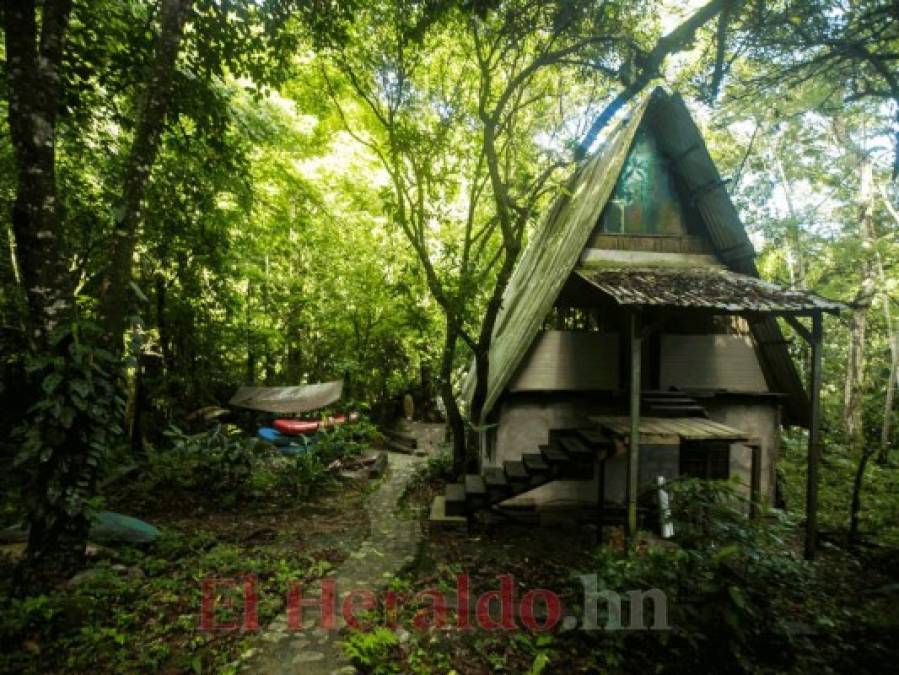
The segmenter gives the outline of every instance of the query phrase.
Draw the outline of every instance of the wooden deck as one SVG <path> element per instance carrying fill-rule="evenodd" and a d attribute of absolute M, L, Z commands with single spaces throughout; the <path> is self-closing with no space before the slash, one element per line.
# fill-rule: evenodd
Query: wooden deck
<path fill-rule="evenodd" d="M 712 440 L 738 442 L 750 440 L 750 435 L 738 429 L 701 417 L 674 417 L 670 418 L 652 417 L 640 417 L 638 428 L 642 442 L 644 438 L 648 441 L 661 437 L 670 439 L 675 438 L 679 441 L 693 441 Z M 630 433 L 630 418 L 626 416 L 595 416 L 588 419 L 603 432 L 610 436 L 622 438 L 626 441 Z"/>

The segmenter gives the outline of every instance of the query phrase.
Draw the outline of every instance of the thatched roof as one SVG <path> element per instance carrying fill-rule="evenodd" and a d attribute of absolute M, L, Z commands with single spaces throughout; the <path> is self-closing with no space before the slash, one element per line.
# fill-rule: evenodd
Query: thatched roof
<path fill-rule="evenodd" d="M 698 129 L 682 99 L 659 88 L 635 104 L 629 116 L 610 130 L 600 148 L 571 178 L 532 237 L 517 266 L 504 295 L 503 305 L 495 327 L 489 356 L 490 364 L 485 414 L 492 410 L 525 356 L 566 281 L 578 264 L 578 260 L 616 183 L 637 130 L 641 124 L 650 125 L 661 149 L 671 161 L 689 192 L 717 258 L 731 271 L 758 278 L 753 248 Z M 774 317 L 752 323 L 752 331 L 758 345 L 762 368 L 771 391 L 786 393 L 785 410 L 788 421 L 805 426 L 808 419 L 808 398 Z M 463 396 L 470 402 L 475 380 L 472 371 L 463 386 Z"/>

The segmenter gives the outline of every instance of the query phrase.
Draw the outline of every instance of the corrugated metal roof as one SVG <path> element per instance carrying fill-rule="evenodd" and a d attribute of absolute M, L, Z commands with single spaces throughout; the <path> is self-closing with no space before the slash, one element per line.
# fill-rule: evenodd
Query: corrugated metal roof
<path fill-rule="evenodd" d="M 592 285 L 610 297 L 619 305 L 633 307 L 662 307 L 703 309 L 723 313 L 796 313 L 816 310 L 839 312 L 841 305 L 806 292 L 791 290 L 757 278 L 723 269 L 710 267 L 689 269 L 669 268 L 631 268 L 580 270 L 578 274 Z"/>

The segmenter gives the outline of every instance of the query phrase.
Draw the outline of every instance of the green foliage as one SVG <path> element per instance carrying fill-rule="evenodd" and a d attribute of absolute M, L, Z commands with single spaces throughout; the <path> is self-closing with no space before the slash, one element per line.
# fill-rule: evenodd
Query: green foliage
<path fill-rule="evenodd" d="M 852 485 L 858 462 L 858 454 L 837 438 L 827 434 L 824 440 L 824 451 L 819 471 L 820 478 L 819 497 L 819 527 L 825 539 L 842 543 L 846 541 Z M 891 547 L 899 546 L 899 472 L 892 466 L 870 461 L 867 466 L 862 494 L 861 533 L 865 541 Z M 800 511 L 804 503 L 807 466 L 806 438 L 804 433 L 793 432 L 785 435 L 781 460 L 777 465 L 785 491 L 784 498 L 790 511 Z"/>
<path fill-rule="evenodd" d="M 617 591 L 658 588 L 666 594 L 671 634 L 663 636 L 664 650 L 677 665 L 676 670 L 699 668 L 705 663 L 730 663 L 739 671 L 752 672 L 762 663 L 767 667 L 789 667 L 797 657 L 797 648 L 789 633 L 784 614 L 793 603 L 801 602 L 813 568 L 789 550 L 793 532 L 790 522 L 773 513 L 760 523 L 746 519 L 747 504 L 726 483 L 685 479 L 671 482 L 673 519 L 677 533 L 675 548 L 652 548 L 637 555 L 626 555 L 603 548 L 598 555 L 597 572 L 605 587 Z M 639 631 L 626 637 L 603 640 L 602 661 L 610 668 L 632 658 L 635 649 L 648 653 L 657 648 L 656 637 Z M 650 661 L 659 654 L 648 655 Z"/>
<path fill-rule="evenodd" d="M 230 430 L 218 424 L 213 430 L 194 434 L 187 434 L 173 426 L 165 433 L 171 446 L 152 452 L 149 457 L 149 469 L 151 478 L 159 487 L 170 486 L 234 500 L 247 488 L 259 452 L 256 441 L 248 439 L 240 430 Z"/>
<path fill-rule="evenodd" d="M 343 645 L 344 652 L 352 661 L 355 666 L 372 675 L 384 675 L 401 672 L 400 665 L 396 660 L 391 657 L 399 643 L 397 636 L 394 632 L 382 627 L 378 627 L 369 632 L 353 631 Z"/>
<path fill-rule="evenodd" d="M 359 420 L 319 430 L 316 436 L 315 450 L 317 455 L 327 464 L 336 459 L 353 457 L 362 453 L 379 433 L 375 425 L 364 417 Z"/>
<path fill-rule="evenodd" d="M 58 327 L 52 338 L 53 353 L 49 355 L 29 355 L 25 363 L 26 382 L 39 383 L 40 387 L 26 418 L 20 422 L 14 433 L 18 448 L 14 463 L 15 475 L 22 477 L 24 505 L 30 516 L 44 519 L 52 525 L 64 514 L 77 519 L 86 517 L 94 501 L 94 482 L 116 442 L 123 402 L 117 394 L 111 371 L 116 367 L 113 355 L 97 346 L 99 339 L 99 328 L 88 320 Z"/>

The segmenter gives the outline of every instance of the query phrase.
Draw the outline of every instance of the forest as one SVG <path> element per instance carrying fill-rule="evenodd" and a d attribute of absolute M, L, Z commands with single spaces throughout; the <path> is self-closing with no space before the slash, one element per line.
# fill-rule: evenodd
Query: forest
<path fill-rule="evenodd" d="M 0 598 L 0 672 L 443 672 L 884 672 L 899 656 L 899 52 L 899 5 L 884 0 L 138 0 L 2 0 L 0 119 Z M 490 428 L 492 348 L 523 256 L 575 176 L 658 87 L 684 101 L 722 178 L 713 186 L 731 199 L 747 232 L 760 279 L 841 303 L 843 310 L 823 317 L 817 481 L 818 555 L 802 555 L 808 480 L 807 428 L 785 425 L 767 501 L 745 518 L 733 486 L 714 480 L 676 480 L 670 489 L 677 537 L 667 542 L 643 520 L 637 536 L 583 522 L 534 527 L 534 515 L 469 517 L 467 530 L 428 528 L 428 507 L 479 465 Z M 599 574 L 602 590 L 663 589 L 671 630 L 499 630 L 418 629 L 426 603 L 399 609 L 400 624 L 350 622 L 327 644 L 306 635 L 271 638 L 280 616 L 290 617 L 289 585 L 335 577 L 418 597 L 428 588 L 452 589 L 463 573 L 480 593 L 512 573 L 521 589 L 554 588 L 567 606 L 584 607 L 583 574 Z M 241 387 L 290 387 L 342 380 L 342 396 L 302 415 L 320 430 L 292 454 L 256 436 L 265 415 L 228 404 Z M 783 344 L 804 383 L 816 369 L 805 324 L 779 318 Z M 98 539 L 98 517 L 128 514 L 148 539 Z M 252 579 L 259 597 L 252 610 L 260 629 L 203 629 L 248 617 L 241 579 Z M 368 541 L 403 524 L 366 573 Z M 557 326 L 581 329 L 580 319 L 556 315 Z M 231 579 L 210 593 L 208 579 Z"/>

